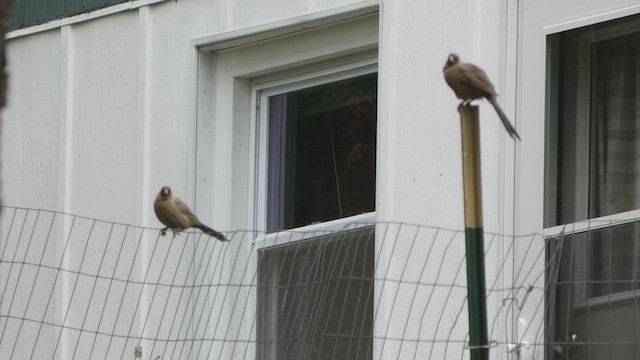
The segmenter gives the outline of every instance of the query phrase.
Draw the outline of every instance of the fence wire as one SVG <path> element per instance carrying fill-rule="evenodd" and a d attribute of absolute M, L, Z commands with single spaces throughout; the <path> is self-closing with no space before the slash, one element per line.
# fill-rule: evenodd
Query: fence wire
<path fill-rule="evenodd" d="M 260 233 L 242 230 L 227 234 L 231 243 L 222 243 L 197 232 L 185 232 L 176 237 L 160 235 L 158 230 L 42 210 L 3 206 L 0 223 L 0 355 L 10 359 L 468 359 L 468 337 L 464 231 L 397 223 L 352 224 L 339 231 Z M 517 238 L 485 233 L 487 308 L 490 358 L 560 359 L 589 358 L 638 358 L 638 255 L 638 221 L 621 224 L 607 224 L 546 238 L 538 234 Z"/>

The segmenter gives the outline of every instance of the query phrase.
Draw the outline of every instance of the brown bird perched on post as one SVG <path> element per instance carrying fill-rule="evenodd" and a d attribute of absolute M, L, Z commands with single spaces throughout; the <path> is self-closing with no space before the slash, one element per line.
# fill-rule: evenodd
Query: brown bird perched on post
<path fill-rule="evenodd" d="M 228 241 L 228 239 L 221 233 L 208 227 L 200 222 L 190 209 L 177 197 L 173 195 L 169 186 L 163 186 L 157 195 L 154 204 L 154 211 L 159 221 L 166 226 L 160 232 L 164 236 L 167 230 L 171 229 L 175 235 L 184 230 L 190 228 L 197 228 L 206 234 L 214 237 L 221 241 Z"/>
<path fill-rule="evenodd" d="M 518 133 L 498 104 L 496 99 L 497 94 L 493 85 L 484 71 L 476 65 L 462 61 L 457 54 L 451 53 L 448 57 L 445 65 L 443 69 L 445 80 L 452 89 L 458 98 L 463 100 L 460 106 L 464 105 L 476 99 L 484 97 L 493 105 L 505 128 L 512 138 L 520 140 Z"/>

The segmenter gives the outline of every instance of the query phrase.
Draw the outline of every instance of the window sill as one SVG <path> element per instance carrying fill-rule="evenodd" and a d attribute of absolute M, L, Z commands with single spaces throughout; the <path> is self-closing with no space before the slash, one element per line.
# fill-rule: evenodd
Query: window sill
<path fill-rule="evenodd" d="M 629 304 L 638 304 L 640 297 L 640 290 L 632 290 L 603 296 L 595 297 L 583 301 L 576 305 L 575 310 L 579 312 L 586 312 L 605 309 Z"/>
<path fill-rule="evenodd" d="M 543 229 L 543 235 L 545 238 L 562 236 L 563 234 L 576 233 L 595 230 L 636 221 L 640 218 L 640 209 L 629 211 L 581 221 L 569 224 L 565 224 Z"/>
<path fill-rule="evenodd" d="M 353 216 L 319 223 L 273 233 L 257 235 L 253 243 L 256 249 L 267 247 L 277 246 L 289 244 L 293 242 L 310 239 L 342 231 L 357 229 L 375 224 L 375 212 L 371 212 Z"/>

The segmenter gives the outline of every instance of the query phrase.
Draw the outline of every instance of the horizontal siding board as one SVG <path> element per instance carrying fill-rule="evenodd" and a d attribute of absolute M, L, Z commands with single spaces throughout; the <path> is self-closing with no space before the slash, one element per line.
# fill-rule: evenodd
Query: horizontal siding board
<path fill-rule="evenodd" d="M 129 0 L 13 0 L 13 13 L 11 30 L 14 30 L 45 23 L 50 21 L 72 16 L 97 10 L 114 5 L 131 1 Z"/>

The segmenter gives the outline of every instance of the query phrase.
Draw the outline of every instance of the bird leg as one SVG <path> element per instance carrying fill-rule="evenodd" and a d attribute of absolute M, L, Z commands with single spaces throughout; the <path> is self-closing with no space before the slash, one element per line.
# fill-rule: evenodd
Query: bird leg
<path fill-rule="evenodd" d="M 463 100 L 458 106 L 458 112 L 461 112 L 463 107 L 467 107 L 468 106 L 469 100 Z"/>
<path fill-rule="evenodd" d="M 167 227 L 160 229 L 161 236 L 165 236 L 167 232 L 170 229 Z M 171 229 L 173 234 L 173 238 L 174 240 L 176 236 L 180 235 L 180 233 L 179 231 L 175 229 Z"/>
<path fill-rule="evenodd" d="M 467 100 L 463 100 L 458 106 L 458 111 L 461 112 L 462 107 L 470 107 L 473 100 L 471 99 Z"/>

